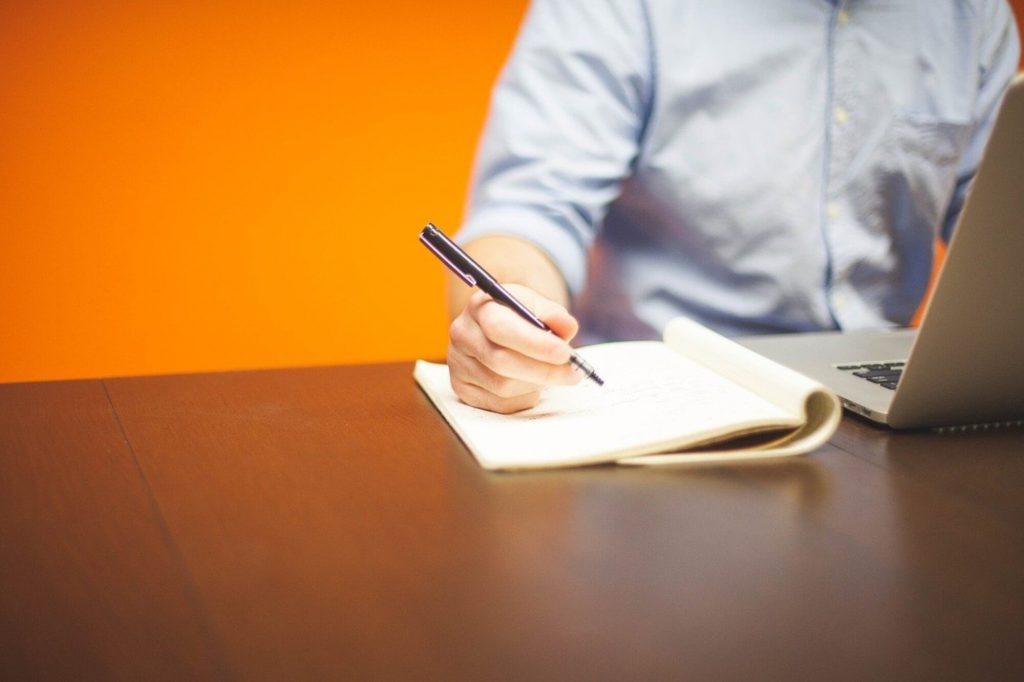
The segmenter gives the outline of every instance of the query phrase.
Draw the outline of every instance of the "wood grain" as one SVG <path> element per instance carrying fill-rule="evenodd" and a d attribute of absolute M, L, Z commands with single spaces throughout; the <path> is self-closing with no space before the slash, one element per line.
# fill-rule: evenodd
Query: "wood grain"
<path fill-rule="evenodd" d="M 124 440 L 101 381 L 0 385 L 0 678 L 7 680 L 34 679 L 222 679 L 228 676 L 179 556 L 174 550 L 133 456 Z"/>
<path fill-rule="evenodd" d="M 410 364 L 125 379 L 109 382 L 112 399 L 170 530 L 233 666 L 244 679 L 336 677 L 496 678 L 933 679 L 1015 679 L 1024 674 L 1023 526 L 1017 493 L 1024 481 L 1021 433 L 996 441 L 971 436 L 945 447 L 923 434 L 893 434 L 846 422 L 832 445 L 798 461 L 764 465 L 655 471 L 608 467 L 513 475 L 482 472 L 412 382 Z"/>

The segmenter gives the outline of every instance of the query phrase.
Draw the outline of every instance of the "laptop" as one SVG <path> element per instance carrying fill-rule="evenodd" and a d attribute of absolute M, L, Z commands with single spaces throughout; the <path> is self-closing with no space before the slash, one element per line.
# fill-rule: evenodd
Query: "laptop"
<path fill-rule="evenodd" d="M 774 335 L 737 339 L 742 345 L 822 382 L 838 394 L 847 410 L 893 428 L 952 427 L 985 424 L 1024 424 L 1024 76 L 1018 75 L 1007 91 L 984 155 L 959 218 L 931 299 L 918 330 L 907 329 Z"/>

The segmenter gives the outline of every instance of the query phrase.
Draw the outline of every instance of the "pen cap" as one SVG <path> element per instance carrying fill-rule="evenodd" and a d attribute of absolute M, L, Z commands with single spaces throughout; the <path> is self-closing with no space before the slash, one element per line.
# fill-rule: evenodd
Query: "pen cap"
<path fill-rule="evenodd" d="M 467 267 L 467 260 L 472 260 L 463 252 L 442 232 L 431 223 L 428 223 L 421 232 L 419 240 L 441 260 L 448 268 L 468 285 L 472 287 L 477 286 L 477 279 L 471 273 L 472 267 Z"/>

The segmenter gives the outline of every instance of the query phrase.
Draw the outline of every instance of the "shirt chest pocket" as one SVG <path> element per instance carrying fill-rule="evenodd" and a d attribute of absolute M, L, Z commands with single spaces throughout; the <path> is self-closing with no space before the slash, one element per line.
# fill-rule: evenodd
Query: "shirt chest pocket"
<path fill-rule="evenodd" d="M 895 148 L 906 157 L 918 159 L 939 166 L 955 166 L 968 143 L 971 129 L 971 123 L 939 119 L 933 117 L 910 114 L 899 116 L 895 119 L 892 130 L 892 141 L 896 143 Z"/>
<path fill-rule="evenodd" d="M 893 121 L 883 153 L 889 157 L 886 167 L 890 172 L 884 180 L 890 201 L 894 201 L 895 215 L 900 216 L 911 227 L 936 229 L 947 211 L 955 190 L 960 160 L 969 143 L 972 127 L 970 123 L 913 115 L 900 115 Z"/>

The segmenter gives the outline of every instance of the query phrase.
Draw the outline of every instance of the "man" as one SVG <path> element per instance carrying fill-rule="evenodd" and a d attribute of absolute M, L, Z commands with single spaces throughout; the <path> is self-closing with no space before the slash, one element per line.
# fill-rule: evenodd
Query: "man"
<path fill-rule="evenodd" d="M 478 156 L 469 210 L 459 238 L 467 250 L 554 329 L 559 337 L 536 330 L 501 305 L 458 284 L 448 287 L 452 324 L 448 358 L 454 391 L 466 403 L 504 413 L 535 405 L 543 386 L 578 382 L 581 376 L 566 364 L 577 328 L 586 342 L 657 337 L 668 319 L 684 314 L 726 335 L 907 325 L 927 287 L 936 238 L 948 238 L 983 150 L 1006 85 L 1018 66 L 1019 40 L 1006 0 L 675 0 L 539 0 L 531 7 L 498 85 Z"/>

